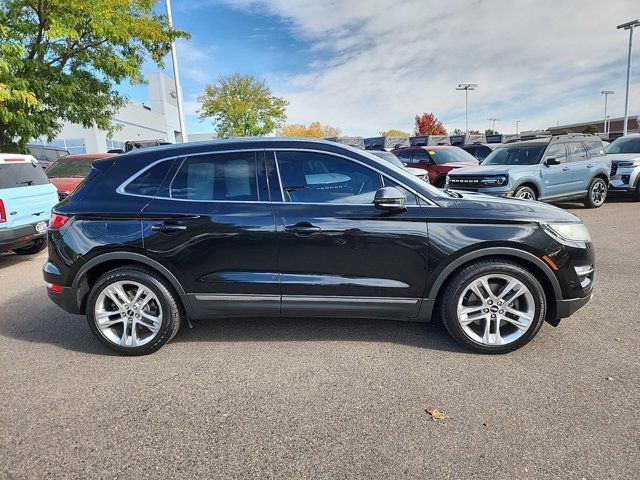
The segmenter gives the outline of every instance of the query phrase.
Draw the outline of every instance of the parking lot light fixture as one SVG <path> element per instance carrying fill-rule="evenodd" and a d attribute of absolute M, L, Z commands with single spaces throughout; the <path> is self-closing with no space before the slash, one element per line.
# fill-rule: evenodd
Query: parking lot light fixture
<path fill-rule="evenodd" d="M 519 135 L 519 128 L 520 120 L 517 120 L 516 123 L 516 135 Z"/>
<path fill-rule="evenodd" d="M 188 141 L 188 136 L 184 117 L 183 96 L 179 75 L 177 55 L 175 41 L 171 41 L 171 54 L 176 92 L 176 97 L 178 113 L 178 119 L 182 142 L 184 143 Z M 172 13 L 170 0 L 165 0 L 167 19 L 170 27 L 174 26 L 173 25 Z"/>
<path fill-rule="evenodd" d="M 632 48 L 633 28 L 640 26 L 640 20 L 636 19 L 623 24 L 617 26 L 617 29 L 629 30 L 629 46 L 628 51 L 627 72 L 626 83 L 625 106 L 624 120 L 623 131 L 623 135 L 627 135 L 628 131 L 628 109 L 629 95 L 630 75 Z"/>
<path fill-rule="evenodd" d="M 607 128 L 607 105 L 608 95 L 611 95 L 615 93 L 613 90 L 604 90 L 600 93 L 605 96 L 604 117 L 604 131 L 605 137 L 608 133 Z"/>
<path fill-rule="evenodd" d="M 469 90 L 475 90 L 478 85 L 474 83 L 460 83 L 456 89 L 457 90 L 465 90 L 465 133 L 467 134 L 469 133 L 468 122 L 468 94 Z"/>
<path fill-rule="evenodd" d="M 500 119 L 493 117 L 487 119 L 492 122 L 492 129 L 495 133 L 495 125 L 496 121 L 500 121 L 498 120 Z"/>

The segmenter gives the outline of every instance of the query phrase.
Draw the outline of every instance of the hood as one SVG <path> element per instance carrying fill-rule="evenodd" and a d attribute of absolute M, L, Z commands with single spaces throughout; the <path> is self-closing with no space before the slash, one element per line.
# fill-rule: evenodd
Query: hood
<path fill-rule="evenodd" d="M 624 154 L 608 154 L 604 157 L 608 160 L 611 160 L 612 164 L 620 161 L 640 160 L 640 153 L 626 153 Z"/>
<path fill-rule="evenodd" d="M 468 175 L 475 176 L 498 175 L 505 175 L 511 172 L 515 172 L 521 170 L 529 170 L 533 167 L 530 165 L 510 166 L 506 165 L 482 165 L 474 167 L 469 167 L 456 170 L 449 175 Z"/>
<path fill-rule="evenodd" d="M 56 188 L 58 192 L 63 193 L 68 193 L 74 190 L 85 178 L 69 177 L 55 177 L 48 180 L 52 183 Z"/>
<path fill-rule="evenodd" d="M 473 161 L 469 161 L 457 162 L 453 162 L 440 164 L 437 166 L 442 167 L 444 167 L 453 169 L 457 169 L 469 167 L 473 167 L 478 166 L 479 162 L 477 161 Z"/>
<path fill-rule="evenodd" d="M 458 208 L 466 210 L 468 218 L 494 218 L 499 221 L 501 220 L 531 222 L 563 222 L 578 223 L 582 221 L 579 217 L 560 208 L 552 205 L 536 201 L 492 196 L 484 194 L 464 191 L 459 193 L 463 196 L 455 200 Z"/>
<path fill-rule="evenodd" d="M 423 176 L 428 174 L 427 170 L 418 168 L 410 167 L 404 167 L 405 170 L 410 173 L 417 176 Z"/>

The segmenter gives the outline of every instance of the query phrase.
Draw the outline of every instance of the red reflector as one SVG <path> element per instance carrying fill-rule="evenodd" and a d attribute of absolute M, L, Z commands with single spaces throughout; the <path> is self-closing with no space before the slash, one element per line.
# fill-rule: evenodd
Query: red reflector
<path fill-rule="evenodd" d="M 68 222 L 69 218 L 68 216 L 57 214 L 52 212 L 50 219 L 49 227 L 51 228 L 58 229 L 62 227 Z"/>
<path fill-rule="evenodd" d="M 25 162 L 25 159 L 23 158 L 5 158 L 4 161 L 7 162 Z"/>
<path fill-rule="evenodd" d="M 4 204 L 2 200 L 0 198 L 0 223 L 5 223 L 6 221 L 6 212 Z"/>
<path fill-rule="evenodd" d="M 54 284 L 47 284 L 47 288 L 53 292 L 55 293 L 59 293 L 62 292 L 62 288 L 64 288 L 60 285 Z"/>
<path fill-rule="evenodd" d="M 26 241 L 29 240 L 30 237 L 27 235 L 25 236 L 24 237 L 23 235 L 22 240 Z"/>

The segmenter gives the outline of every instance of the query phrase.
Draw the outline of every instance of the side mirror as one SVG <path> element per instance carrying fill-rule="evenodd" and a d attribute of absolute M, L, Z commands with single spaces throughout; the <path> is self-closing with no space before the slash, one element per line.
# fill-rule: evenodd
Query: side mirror
<path fill-rule="evenodd" d="M 544 161 L 544 165 L 548 166 L 559 165 L 561 164 L 561 161 L 555 158 L 548 158 Z"/>
<path fill-rule="evenodd" d="M 405 195 L 401 191 L 394 187 L 383 187 L 376 191 L 373 203 L 377 208 L 389 210 L 397 210 L 405 207 L 406 199 Z"/>

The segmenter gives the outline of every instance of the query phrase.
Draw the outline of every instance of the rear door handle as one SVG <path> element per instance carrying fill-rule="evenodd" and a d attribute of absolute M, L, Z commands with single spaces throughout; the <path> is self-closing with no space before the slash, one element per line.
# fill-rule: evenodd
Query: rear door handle
<path fill-rule="evenodd" d="M 569 171 L 571 169 L 569 167 L 565 167 L 561 170 L 565 171 Z"/>
<path fill-rule="evenodd" d="M 588 163 L 587 168 L 591 168 L 595 165 L 592 164 L 589 164 Z"/>
<path fill-rule="evenodd" d="M 164 223 L 160 224 L 152 225 L 151 228 L 154 231 L 158 231 L 164 233 L 170 233 L 182 231 L 187 231 L 187 226 L 183 225 L 168 223 Z"/>
<path fill-rule="evenodd" d="M 285 232 L 289 233 L 293 233 L 300 236 L 310 235 L 321 231 L 321 228 L 312 224 L 308 222 L 299 222 L 293 225 L 286 225 L 284 228 Z"/>

